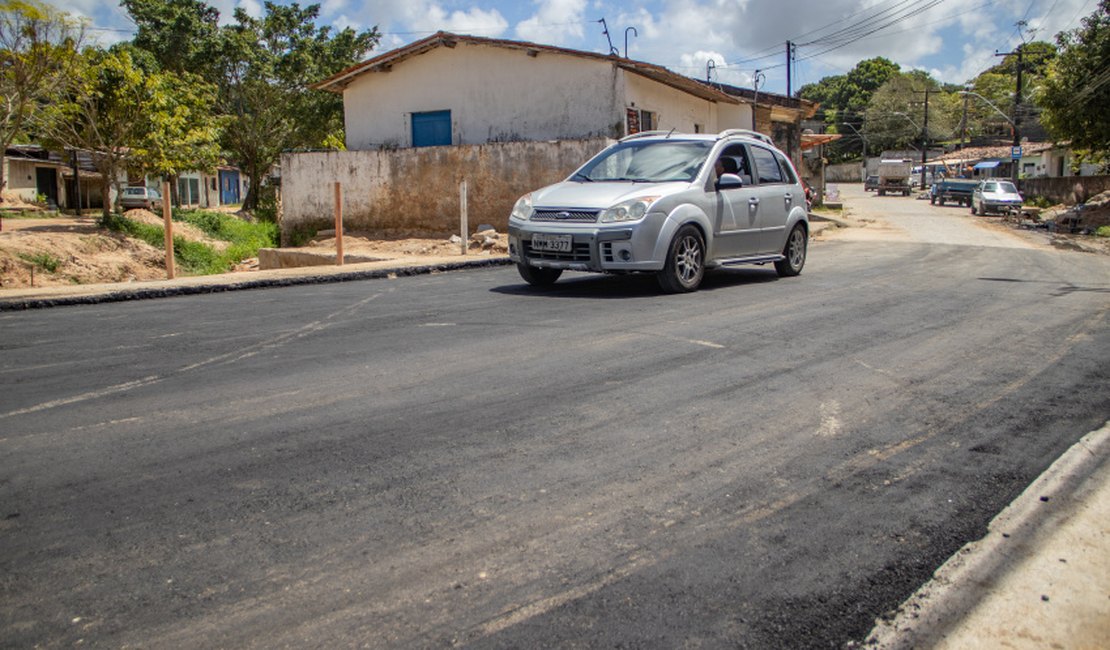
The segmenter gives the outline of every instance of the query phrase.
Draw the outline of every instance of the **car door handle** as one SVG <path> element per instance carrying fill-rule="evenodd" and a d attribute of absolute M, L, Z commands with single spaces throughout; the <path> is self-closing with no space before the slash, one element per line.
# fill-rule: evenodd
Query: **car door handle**
<path fill-rule="evenodd" d="M 754 197 L 749 199 L 749 204 L 753 206 L 754 206 L 758 205 L 760 201 L 759 198 Z"/>

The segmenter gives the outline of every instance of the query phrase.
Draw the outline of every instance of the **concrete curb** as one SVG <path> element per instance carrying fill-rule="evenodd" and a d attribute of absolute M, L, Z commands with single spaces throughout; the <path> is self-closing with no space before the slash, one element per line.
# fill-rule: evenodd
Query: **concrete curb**
<path fill-rule="evenodd" d="M 200 277 L 197 281 L 171 286 L 146 286 L 73 295 L 12 297 L 8 298 L 0 296 L 0 311 L 36 309 L 74 305 L 85 305 L 253 289 L 342 282 L 404 276 L 413 276 L 441 272 L 508 265 L 512 263 L 506 256 L 469 261 L 409 266 L 403 265 L 343 272 L 320 273 L 318 266 L 312 271 L 306 269 L 303 274 L 245 280 L 241 282 L 206 282 Z"/>
<path fill-rule="evenodd" d="M 1084 487 L 1100 469 L 1105 468 L 1110 452 L 1110 421 L 1101 428 L 1087 434 L 1070 448 L 989 524 L 986 536 L 963 547 L 935 572 L 932 578 L 900 606 L 894 618 L 877 620 L 876 625 L 862 645 L 887 650 L 934 647 L 945 641 L 955 647 L 970 647 L 949 635 L 992 590 L 1015 564 L 1044 547 L 1056 528 L 1053 524 L 1068 516 L 1083 497 Z"/>

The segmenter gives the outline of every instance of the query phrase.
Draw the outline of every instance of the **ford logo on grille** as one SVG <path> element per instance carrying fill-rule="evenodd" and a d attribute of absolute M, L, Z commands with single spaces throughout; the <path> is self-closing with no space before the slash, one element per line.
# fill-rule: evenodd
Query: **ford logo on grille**
<path fill-rule="evenodd" d="M 566 211 L 562 211 L 555 214 L 555 217 L 560 220 L 563 220 L 571 218 L 570 212 Z"/>

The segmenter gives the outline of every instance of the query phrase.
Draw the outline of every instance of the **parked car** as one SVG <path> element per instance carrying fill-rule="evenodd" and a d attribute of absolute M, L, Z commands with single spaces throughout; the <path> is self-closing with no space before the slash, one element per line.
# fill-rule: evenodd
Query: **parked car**
<path fill-rule="evenodd" d="M 973 191 L 970 208 L 971 214 L 988 214 L 992 212 L 1003 213 L 1020 212 L 1023 204 L 1023 198 L 1012 182 L 1004 180 L 986 180 L 979 183 Z"/>
<path fill-rule="evenodd" d="M 153 188 L 141 187 L 128 187 L 123 190 L 121 198 L 121 204 L 124 209 L 135 209 L 160 210 L 162 207 L 162 197 L 159 191 Z"/>
<path fill-rule="evenodd" d="M 628 136 L 593 157 L 564 181 L 521 196 L 513 208 L 509 220 L 509 253 L 524 280 L 535 286 L 550 286 L 567 270 L 613 273 L 653 273 L 664 292 L 692 292 L 700 286 L 706 269 L 743 264 L 773 264 L 780 277 L 800 274 L 806 259 L 809 226 L 803 187 L 791 162 L 765 135 L 743 130 L 728 130 L 716 135 L 652 131 Z"/>
<path fill-rule="evenodd" d="M 868 175 L 864 182 L 864 187 L 865 191 L 877 191 L 879 188 L 879 175 Z"/>

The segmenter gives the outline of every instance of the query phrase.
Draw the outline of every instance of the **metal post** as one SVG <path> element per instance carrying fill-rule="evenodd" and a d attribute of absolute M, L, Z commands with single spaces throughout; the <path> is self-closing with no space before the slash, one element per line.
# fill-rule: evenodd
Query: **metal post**
<path fill-rule="evenodd" d="M 334 184 L 334 206 L 336 254 L 337 265 L 341 266 L 344 265 L 343 235 L 342 194 L 340 182 L 336 181 Z"/>
<path fill-rule="evenodd" d="M 461 234 L 460 251 L 460 255 L 466 255 L 468 248 L 468 204 L 467 200 L 468 196 L 467 180 L 463 180 L 460 184 L 460 230 Z"/>
<path fill-rule="evenodd" d="M 1023 63 L 1022 56 L 1023 50 L 1021 46 L 1017 46 L 1016 51 L 1017 58 L 1016 65 L 1016 87 L 1014 99 L 1013 132 L 1013 147 L 1018 148 L 1021 146 L 1020 124 L 1021 120 L 1020 108 L 1021 104 Z M 1019 156 L 1015 158 L 1012 153 L 1011 157 L 1012 163 L 1012 181 L 1017 185 L 1019 173 L 1018 169 L 1021 160 Z"/>
<path fill-rule="evenodd" d="M 926 88 L 925 92 L 924 113 L 924 125 L 922 131 L 922 148 L 921 161 L 922 165 L 921 174 L 921 189 L 926 190 L 926 168 L 928 140 L 928 103 L 930 90 Z"/>
<path fill-rule="evenodd" d="M 792 52 L 793 43 L 787 40 L 786 45 L 786 96 L 791 96 L 791 74 Z"/>
<path fill-rule="evenodd" d="M 175 262 L 173 238 L 172 209 L 169 200 L 170 183 L 163 179 L 162 192 L 162 208 L 164 223 L 164 234 L 165 262 L 167 274 L 167 279 L 175 279 Z"/>

